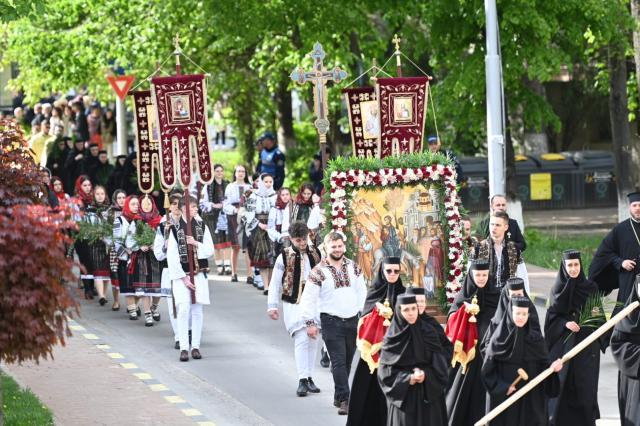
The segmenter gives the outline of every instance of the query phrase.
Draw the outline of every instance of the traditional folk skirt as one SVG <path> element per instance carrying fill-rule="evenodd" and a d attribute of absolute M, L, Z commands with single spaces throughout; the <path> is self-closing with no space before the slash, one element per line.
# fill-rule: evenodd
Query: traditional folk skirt
<path fill-rule="evenodd" d="M 239 248 L 243 250 L 247 249 L 247 239 L 246 234 L 244 231 L 244 227 L 240 227 L 238 230 L 238 225 L 237 214 L 232 215 L 227 215 L 228 227 L 228 231 L 227 235 L 232 247 L 235 248 Z"/>
<path fill-rule="evenodd" d="M 109 255 L 110 273 L 111 283 L 114 288 L 118 288 L 119 284 L 118 267 L 119 260 L 118 260 L 115 248 L 113 246 L 108 248 Z"/>
<path fill-rule="evenodd" d="M 258 226 L 256 226 L 251 233 L 249 244 L 249 255 L 252 267 L 263 268 L 273 268 L 274 263 L 273 248 L 272 243 L 268 235 L 267 231 L 263 230 Z M 261 222 L 259 223 L 267 224 L 268 218 L 268 214 L 257 214 L 255 218 Z"/>
<path fill-rule="evenodd" d="M 99 279 L 106 280 L 110 279 L 110 261 L 106 245 L 103 241 L 98 241 L 89 245 L 89 252 L 91 257 L 92 273 L 94 279 Z"/>
<path fill-rule="evenodd" d="M 85 279 L 92 280 L 93 276 L 92 272 L 93 268 L 91 256 L 91 251 L 89 245 L 86 241 L 81 240 L 77 240 L 74 244 L 74 248 L 78 256 L 79 263 L 86 269 L 86 273 L 81 273 L 80 279 Z"/>
<path fill-rule="evenodd" d="M 162 273 L 159 263 L 151 250 L 145 252 L 140 250 L 131 254 L 131 260 L 128 266 L 129 278 L 131 283 L 131 287 L 135 296 L 163 296 L 161 286 Z"/>
<path fill-rule="evenodd" d="M 229 233 L 223 229 L 217 229 L 219 220 L 220 210 L 215 210 L 210 213 L 203 215 L 203 219 L 205 223 L 208 227 L 210 232 L 211 232 L 214 246 L 215 249 L 224 249 L 232 247 L 232 243 L 228 236 Z"/>

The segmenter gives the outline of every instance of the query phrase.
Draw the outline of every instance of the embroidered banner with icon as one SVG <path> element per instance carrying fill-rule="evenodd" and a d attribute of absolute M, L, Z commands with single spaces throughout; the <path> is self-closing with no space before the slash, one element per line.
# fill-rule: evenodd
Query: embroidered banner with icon
<path fill-rule="evenodd" d="M 206 107 L 206 91 L 204 75 L 180 75 L 168 77 L 152 77 L 152 98 L 156 106 L 160 132 L 161 166 L 161 179 L 164 186 L 169 188 L 174 186 L 177 176 L 183 186 L 188 186 L 191 181 L 192 167 L 198 172 L 200 181 L 206 184 L 212 181 L 212 169 L 210 152 L 208 146 Z"/>
<path fill-rule="evenodd" d="M 160 170 L 160 154 L 159 150 L 160 138 L 160 131 L 157 119 L 156 109 L 151 97 L 151 90 L 133 91 L 134 113 L 136 128 L 136 141 L 138 185 L 142 193 L 148 193 L 152 191 L 154 186 L 155 174 L 154 169 Z"/>
<path fill-rule="evenodd" d="M 425 77 L 399 77 L 397 78 L 380 78 L 377 82 L 377 91 L 380 107 L 380 126 L 381 130 L 380 141 L 380 157 L 418 152 L 422 151 L 422 140 L 426 114 L 429 78 Z"/>
<path fill-rule="evenodd" d="M 344 89 L 343 92 L 347 107 L 353 147 L 353 155 L 357 157 L 364 158 L 379 157 L 380 137 L 380 123 L 379 104 L 376 97 L 375 89 L 371 87 L 356 88 Z"/>

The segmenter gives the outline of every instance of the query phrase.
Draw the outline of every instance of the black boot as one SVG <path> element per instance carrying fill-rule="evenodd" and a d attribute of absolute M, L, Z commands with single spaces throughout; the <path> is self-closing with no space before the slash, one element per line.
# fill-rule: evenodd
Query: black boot
<path fill-rule="evenodd" d="M 309 391 L 308 384 L 308 380 L 306 379 L 300 379 L 299 381 L 299 385 L 296 392 L 297 396 L 302 397 L 306 396 Z"/>
<path fill-rule="evenodd" d="M 310 376 L 307 380 L 307 387 L 309 392 L 314 393 L 320 393 L 320 389 L 316 386 L 311 377 Z"/>

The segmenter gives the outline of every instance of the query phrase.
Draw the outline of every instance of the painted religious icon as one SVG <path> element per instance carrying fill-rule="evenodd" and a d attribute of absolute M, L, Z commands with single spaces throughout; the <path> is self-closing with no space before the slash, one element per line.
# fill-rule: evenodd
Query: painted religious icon
<path fill-rule="evenodd" d="M 444 285 L 444 241 L 443 228 L 440 222 L 440 206 L 438 202 L 437 191 L 424 184 L 418 184 L 390 189 L 376 188 L 363 188 L 356 191 L 352 200 L 353 218 L 350 225 L 353 232 L 356 254 L 356 259 L 369 283 L 383 258 L 387 256 L 397 256 L 401 258 L 401 272 L 405 283 L 425 288 L 430 298 L 434 298 L 437 289 Z"/>
<path fill-rule="evenodd" d="M 413 96 L 393 96 L 393 123 L 411 123 L 414 121 L 413 114 Z"/>
<path fill-rule="evenodd" d="M 191 121 L 190 100 L 189 96 L 186 94 L 170 94 L 171 117 L 172 122 L 186 122 Z"/>
<path fill-rule="evenodd" d="M 363 128 L 363 133 L 364 139 L 377 139 L 380 135 L 380 119 L 378 102 L 374 100 L 372 101 L 360 102 L 360 106 Z"/>

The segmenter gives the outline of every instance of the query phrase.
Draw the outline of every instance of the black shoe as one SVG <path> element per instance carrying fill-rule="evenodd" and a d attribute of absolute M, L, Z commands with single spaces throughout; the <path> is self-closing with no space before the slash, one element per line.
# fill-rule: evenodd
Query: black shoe
<path fill-rule="evenodd" d="M 187 350 L 182 350 L 179 358 L 181 362 L 187 362 L 189 359 L 189 354 Z"/>
<path fill-rule="evenodd" d="M 299 385 L 297 389 L 296 393 L 298 397 L 302 397 L 306 396 L 309 391 L 309 389 L 307 383 L 307 379 L 300 379 L 299 381 Z"/>
<path fill-rule="evenodd" d="M 225 274 L 225 268 L 223 267 L 218 267 L 217 270 L 217 275 L 220 275 L 221 276 Z"/>
<path fill-rule="evenodd" d="M 161 320 L 161 316 L 160 314 L 158 305 L 154 304 L 152 304 L 151 307 L 151 311 L 153 320 L 157 322 L 158 322 Z"/>
<path fill-rule="evenodd" d="M 174 348 L 174 349 L 179 350 L 180 348 L 180 343 L 179 341 L 175 341 Z"/>
<path fill-rule="evenodd" d="M 247 277 L 246 282 L 246 283 L 250 285 L 254 285 L 255 286 L 254 278 L 252 277 Z"/>
<path fill-rule="evenodd" d="M 224 275 L 231 275 L 232 273 L 230 268 L 226 268 L 224 272 Z"/>
<path fill-rule="evenodd" d="M 330 366 L 330 359 L 327 351 L 323 347 L 321 350 L 321 354 L 320 365 L 324 368 L 329 368 Z"/>
<path fill-rule="evenodd" d="M 199 349 L 195 348 L 191 350 L 191 355 L 193 359 L 201 359 L 202 357 L 201 353 L 200 353 Z"/>
<path fill-rule="evenodd" d="M 104 306 L 107 302 L 107 299 L 103 297 L 102 296 L 99 300 L 99 302 L 100 306 Z"/>
<path fill-rule="evenodd" d="M 347 415 L 348 413 L 348 401 L 342 401 L 338 410 L 338 414 L 341 415 Z"/>
<path fill-rule="evenodd" d="M 129 310 L 129 309 L 127 310 L 129 317 L 129 319 L 132 320 L 138 320 L 139 317 L 137 311 L 135 310 Z"/>
<path fill-rule="evenodd" d="M 263 292 L 263 295 L 268 296 L 268 291 L 266 288 Z"/>
<path fill-rule="evenodd" d="M 307 387 L 309 392 L 314 393 L 320 393 L 320 389 L 316 386 L 311 377 L 310 376 L 307 380 Z"/>
<path fill-rule="evenodd" d="M 236 274 L 233 274 L 231 278 L 231 282 L 238 282 L 238 279 Z"/>
<path fill-rule="evenodd" d="M 151 312 L 145 312 L 145 327 L 151 327 L 155 324 L 154 323 L 153 317 Z"/>

